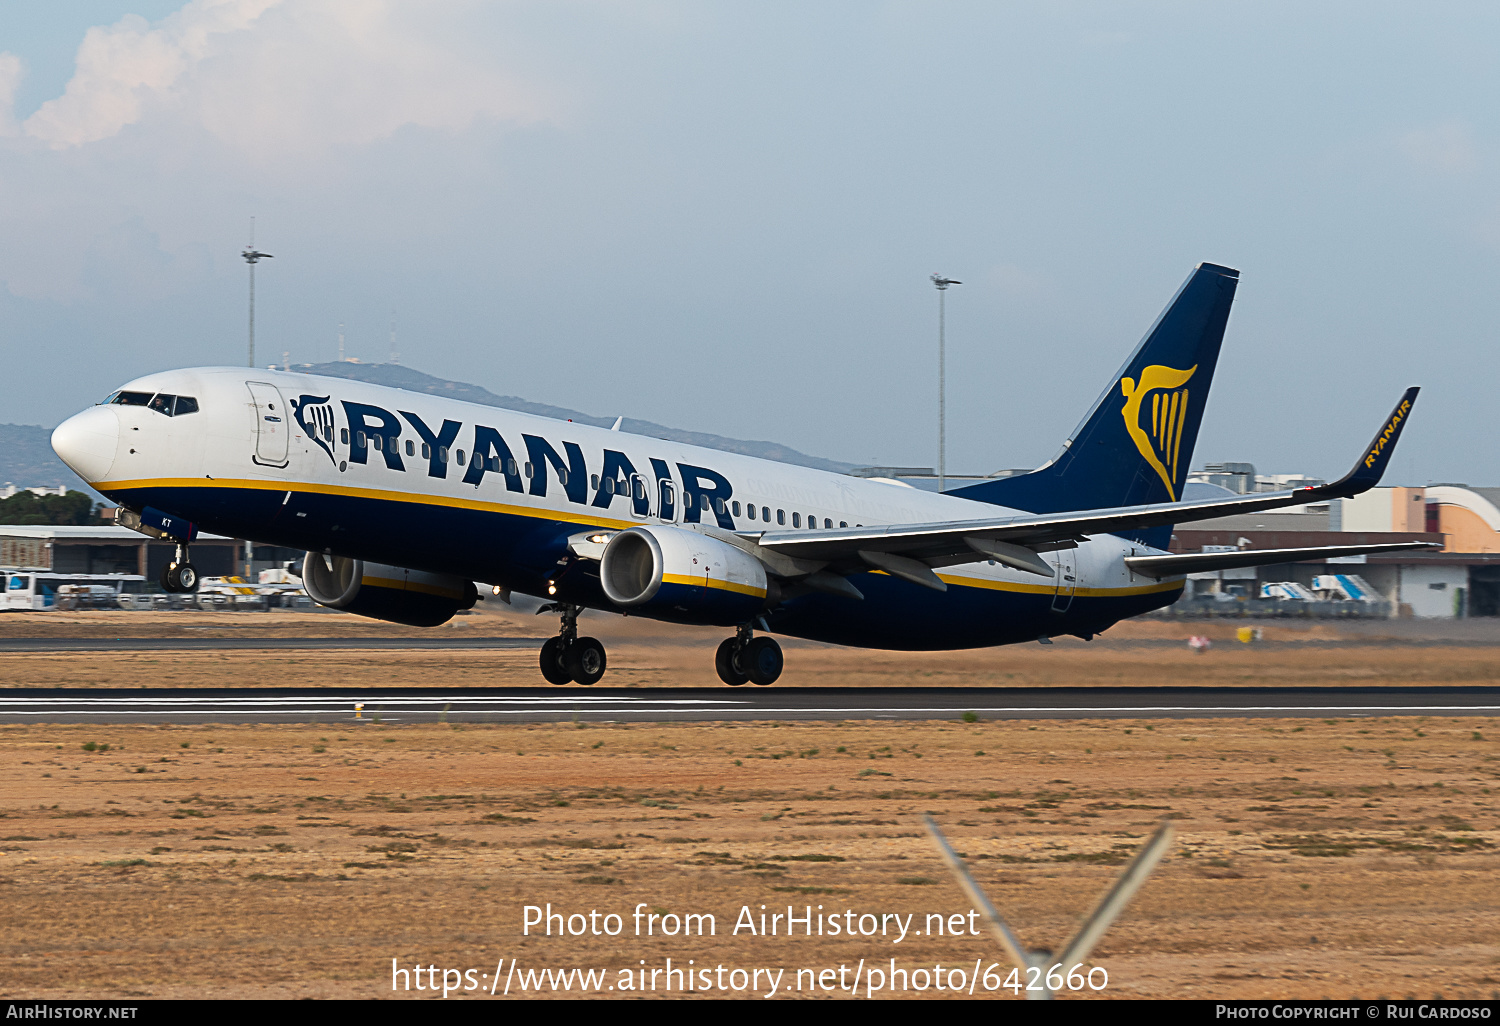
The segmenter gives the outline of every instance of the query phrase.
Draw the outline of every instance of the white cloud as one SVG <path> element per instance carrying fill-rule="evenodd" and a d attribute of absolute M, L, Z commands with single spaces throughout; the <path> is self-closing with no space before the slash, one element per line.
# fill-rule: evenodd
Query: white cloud
<path fill-rule="evenodd" d="M 8 52 L 0 52 L 0 137 L 16 135 L 17 127 L 14 117 L 14 105 L 16 90 L 24 73 L 24 65 L 20 58 Z"/>
<path fill-rule="evenodd" d="M 536 87 L 512 70 L 527 43 L 484 24 L 485 4 L 456 0 L 437 6 L 414 0 L 196 0 L 154 24 L 135 16 L 87 32 L 78 50 L 75 73 L 63 92 L 16 126 L 11 99 L 25 67 L 17 56 L 0 52 L 0 230 L 9 243 L 0 253 L 0 286 L 18 296 L 55 302 L 144 301 L 200 287 L 212 270 L 201 248 L 242 243 L 243 218 L 256 211 L 285 227 L 295 214 L 368 220 L 372 195 L 387 200 L 444 158 L 438 154 L 513 125 L 557 120 L 556 86 Z M 446 198 L 416 191 L 423 212 Z M 387 204 L 398 220 L 408 204 Z"/>
<path fill-rule="evenodd" d="M 1476 171 L 1480 165 L 1479 149 L 1469 126 L 1456 120 L 1448 120 L 1407 133 L 1398 140 L 1399 149 L 1415 164 L 1425 170 L 1447 174 L 1467 174 Z"/>
<path fill-rule="evenodd" d="M 547 116 L 540 96 L 489 63 L 467 59 L 440 41 L 424 37 L 420 4 L 390 0 L 314 0 L 292 4 L 279 0 L 196 0 L 154 26 L 135 16 L 89 30 L 78 52 L 76 72 L 62 96 L 46 103 L 22 125 L 26 135 L 59 150 L 112 139 L 131 126 L 158 124 L 176 129 L 200 129 L 243 153 L 270 161 L 314 157 L 334 145 L 368 145 L 408 125 L 458 132 L 479 119 L 534 121 Z"/>

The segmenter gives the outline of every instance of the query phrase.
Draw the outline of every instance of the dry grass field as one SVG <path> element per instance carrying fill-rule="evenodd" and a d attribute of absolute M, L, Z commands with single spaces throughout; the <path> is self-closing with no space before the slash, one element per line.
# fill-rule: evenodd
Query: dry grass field
<path fill-rule="evenodd" d="M 1380 686 L 1402 684 L 1500 684 L 1500 630 L 1475 621 L 1471 634 L 1424 636 L 1421 625 L 1392 625 L 1393 636 L 1365 624 L 1288 623 L 1265 626 L 1263 643 L 1247 645 L 1234 641 L 1235 623 L 1126 621 L 1091 643 L 1063 637 L 1051 644 L 937 653 L 868 651 L 783 638 L 787 668 L 777 687 L 898 686 L 926 685 L 960 687 L 1201 685 L 1206 686 Z M 152 651 L 129 653 L 0 653 L 0 687 L 188 687 L 192 686 L 379 687 L 439 686 L 444 687 L 540 686 L 535 649 L 502 649 Z M 317 613 L 14 613 L 0 616 L 0 637 L 160 638 L 545 637 L 556 631 L 556 618 L 485 611 L 434 629 L 408 628 L 345 615 Z M 584 617 L 581 629 L 606 642 L 610 667 L 601 687 L 721 687 L 713 668 L 713 651 L 726 632 L 602 615 Z M 1208 635 L 1215 647 L 1200 656 L 1184 644 L 1191 633 Z"/>
<path fill-rule="evenodd" d="M 974 967 L 1003 960 L 989 937 L 919 935 L 929 916 L 969 910 L 918 822 L 930 810 L 1029 945 L 1056 946 L 1163 818 L 1178 831 L 1171 853 L 1090 959 L 1110 974 L 1102 997 L 1486 996 L 1500 989 L 1500 721 L 1450 718 L 638 725 L 0 726 L 0 997 L 391 997 L 391 960 L 487 974 L 506 958 L 526 970 L 600 968 L 614 985 L 620 970 L 682 966 L 785 970 L 778 996 L 849 996 L 796 986 L 798 969 Z M 1141 622 L 1107 645 L 1078 642 L 942 655 L 872 654 L 814 645 L 788 646 L 787 685 L 1282 683 L 1287 684 L 1494 683 L 1500 649 L 1472 643 L 1408 645 L 1326 629 L 1299 645 L 1273 627 L 1262 646 L 1235 646 L 1224 627 L 1206 656 L 1168 642 L 1202 627 Z M 0 655 L 9 686 L 535 684 L 531 651 L 300 652 Z M 389 628 L 340 616 L 255 614 L 29 614 L 0 618 L 0 634 L 244 636 L 251 631 L 391 633 Z M 712 634 L 604 619 L 589 629 L 610 642 L 616 684 L 709 684 Z M 783 911 L 913 916 L 909 936 L 765 937 L 732 932 L 742 907 Z M 555 911 L 622 915 L 621 936 L 522 936 L 523 906 L 550 903 Z M 632 910 L 648 914 L 713 913 L 714 936 L 633 937 Z M 542 635 L 551 620 L 482 616 L 445 631 Z"/>

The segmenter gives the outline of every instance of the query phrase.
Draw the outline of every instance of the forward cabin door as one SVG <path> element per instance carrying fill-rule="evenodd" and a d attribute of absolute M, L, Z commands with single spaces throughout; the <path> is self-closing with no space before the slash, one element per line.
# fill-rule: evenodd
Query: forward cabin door
<path fill-rule="evenodd" d="M 254 462 L 261 465 L 284 468 L 288 463 L 290 423 L 289 412 L 278 388 L 272 384 L 261 382 L 247 382 L 255 414 L 256 429 Z"/>
<path fill-rule="evenodd" d="M 1052 609 L 1058 613 L 1068 612 L 1077 589 L 1076 568 L 1076 549 L 1061 549 L 1056 552 L 1056 561 L 1057 573 L 1054 598 Z"/>

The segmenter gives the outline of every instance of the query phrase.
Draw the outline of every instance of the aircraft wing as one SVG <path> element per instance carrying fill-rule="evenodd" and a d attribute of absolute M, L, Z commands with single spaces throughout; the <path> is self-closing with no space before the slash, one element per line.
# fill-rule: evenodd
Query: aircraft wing
<path fill-rule="evenodd" d="M 1419 390 L 1415 387 L 1408 389 L 1351 471 L 1338 481 L 1325 485 L 1237 498 L 1186 503 L 1170 503 L 1036 515 L 1027 514 L 948 522 L 814 530 L 764 532 L 759 538 L 759 548 L 794 559 L 815 562 L 839 573 L 874 567 L 941 591 L 945 588 L 930 568 L 988 559 L 1019 569 L 1050 577 L 1055 573 L 1036 553 L 1070 547 L 1092 535 L 1198 521 L 1356 495 L 1376 485 L 1383 475 Z"/>

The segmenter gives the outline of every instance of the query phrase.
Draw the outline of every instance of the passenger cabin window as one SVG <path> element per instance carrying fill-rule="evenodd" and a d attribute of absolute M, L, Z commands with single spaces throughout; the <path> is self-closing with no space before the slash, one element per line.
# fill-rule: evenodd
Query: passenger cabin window
<path fill-rule="evenodd" d="M 347 445 L 349 442 L 349 432 L 347 428 L 340 428 L 340 438 L 341 444 Z"/>
<path fill-rule="evenodd" d="M 737 518 L 741 516 L 741 503 L 735 500 L 732 504 L 732 515 Z"/>
<path fill-rule="evenodd" d="M 423 443 L 421 447 L 421 459 L 431 459 L 431 449 L 429 443 Z"/>
<path fill-rule="evenodd" d="M 786 515 L 784 510 L 778 509 L 777 512 L 777 524 L 784 526 L 786 523 Z"/>
<path fill-rule="evenodd" d="M 715 498 L 714 503 L 714 511 L 718 514 L 724 514 L 726 511 L 726 504 L 722 498 Z"/>
<path fill-rule="evenodd" d="M 746 507 L 746 513 L 749 520 L 756 520 L 756 507 L 752 504 L 748 504 Z"/>
<path fill-rule="evenodd" d="M 792 526 L 795 528 L 801 528 L 801 514 L 793 511 L 792 518 Z"/>
<path fill-rule="evenodd" d="M 833 525 L 831 519 L 827 518 L 824 518 L 824 529 L 831 529 Z"/>
<path fill-rule="evenodd" d="M 438 452 L 439 462 L 446 465 L 449 461 L 449 449 L 444 446 L 440 446 Z"/>
<path fill-rule="evenodd" d="M 840 521 L 839 526 L 842 528 L 847 528 L 848 526 L 847 522 L 843 521 Z"/>
<path fill-rule="evenodd" d="M 455 462 L 460 466 L 464 466 L 466 462 L 464 450 L 458 449 L 455 454 L 456 458 Z"/>
<path fill-rule="evenodd" d="M 599 476 L 597 474 L 591 475 L 590 482 L 591 480 L 590 488 L 597 492 L 600 487 L 600 483 Z"/>
<path fill-rule="evenodd" d="M 405 444 L 406 455 L 409 457 L 415 456 L 415 449 L 414 442 L 408 439 Z"/>
<path fill-rule="evenodd" d="M 770 512 L 768 507 L 762 505 L 761 510 L 761 519 L 766 522 L 769 522 L 771 518 Z"/>

